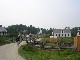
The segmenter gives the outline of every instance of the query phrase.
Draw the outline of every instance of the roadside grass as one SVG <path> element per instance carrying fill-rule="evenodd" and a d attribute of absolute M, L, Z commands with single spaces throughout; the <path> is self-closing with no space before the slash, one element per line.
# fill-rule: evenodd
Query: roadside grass
<path fill-rule="evenodd" d="M 26 44 L 28 45 L 22 45 L 18 50 L 19 54 L 24 58 L 27 60 L 80 60 L 80 54 L 75 52 L 71 50 L 55 51 L 51 50 L 44 50 L 36 47 L 30 44 Z"/>
<path fill-rule="evenodd" d="M 11 43 L 11 41 L 9 41 L 9 37 L 7 36 L 0 36 L 0 45 L 2 45 Z"/>

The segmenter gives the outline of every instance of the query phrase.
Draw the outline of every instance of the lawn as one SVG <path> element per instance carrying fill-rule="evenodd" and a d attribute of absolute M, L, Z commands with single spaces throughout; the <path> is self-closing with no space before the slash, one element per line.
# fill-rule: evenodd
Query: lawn
<path fill-rule="evenodd" d="M 44 42 L 45 44 L 46 41 L 49 42 L 50 38 L 42 38 L 40 42 Z"/>
<path fill-rule="evenodd" d="M 58 43 L 46 43 L 45 46 L 48 46 L 59 47 Z"/>
<path fill-rule="evenodd" d="M 19 48 L 19 50 L 18 50 L 20 55 L 27 60 L 80 60 L 80 54 L 76 52 L 69 50 L 58 51 L 46 50 L 41 49 L 34 46 L 30 44 L 26 44 L 28 45 L 24 45 Z"/>

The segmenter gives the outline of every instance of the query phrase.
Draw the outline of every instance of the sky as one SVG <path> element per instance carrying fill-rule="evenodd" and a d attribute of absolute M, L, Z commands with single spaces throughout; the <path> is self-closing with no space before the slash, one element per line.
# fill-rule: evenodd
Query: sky
<path fill-rule="evenodd" d="M 62 28 L 69 27 L 73 28 L 74 27 L 79 27 L 80 25 L 80 0 L 0 0 L 0 24 L 6 27 L 12 25 L 18 24 L 22 24 L 27 26 L 32 25 L 36 27 L 45 28 Z"/>

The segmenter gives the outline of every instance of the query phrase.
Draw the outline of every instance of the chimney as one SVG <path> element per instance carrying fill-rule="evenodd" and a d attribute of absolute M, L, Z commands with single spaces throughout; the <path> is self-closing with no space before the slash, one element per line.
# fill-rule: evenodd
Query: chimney
<path fill-rule="evenodd" d="M 1 25 L 0 25 L 1 28 L 3 26 Z"/>
<path fill-rule="evenodd" d="M 65 29 L 70 29 L 70 27 L 65 27 Z"/>

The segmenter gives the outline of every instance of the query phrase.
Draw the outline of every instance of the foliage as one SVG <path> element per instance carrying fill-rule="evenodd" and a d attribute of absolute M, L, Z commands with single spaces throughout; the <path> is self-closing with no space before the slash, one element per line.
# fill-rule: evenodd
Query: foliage
<path fill-rule="evenodd" d="M 80 29 L 80 27 L 75 27 L 71 29 L 71 33 L 72 37 L 75 37 L 77 33 L 78 29 Z"/>
<path fill-rule="evenodd" d="M 8 36 L 0 36 L 0 45 L 7 44 L 5 43 L 10 43 Z"/>
<path fill-rule="evenodd" d="M 45 42 L 43 43 L 48 42 L 49 42 L 50 38 L 42 38 L 40 42 Z"/>
<path fill-rule="evenodd" d="M 60 46 L 56 43 L 46 43 L 45 46 L 49 46 L 58 47 Z"/>
<path fill-rule="evenodd" d="M 29 48 L 29 46 L 25 45 L 22 46 L 19 48 L 19 53 L 21 56 L 24 57 L 26 60 L 80 60 L 80 54 L 70 50 L 64 50 L 64 51 L 52 51 L 52 50 L 42 50 L 42 49 L 37 48 L 35 49 L 35 47 L 31 45 L 33 47 L 32 49 L 30 48 L 30 52 L 28 48 L 28 51 L 26 51 L 27 49 L 26 47 L 28 47 Z M 35 52 L 33 52 L 33 49 Z M 26 47 L 23 47 L 26 46 Z M 32 51 L 31 50 L 32 50 Z"/>
<path fill-rule="evenodd" d="M 37 51 L 37 47 L 34 46 L 33 48 L 33 45 L 30 43 L 26 44 L 28 45 L 22 46 L 22 50 L 23 49 L 28 52 L 36 52 Z"/>
<path fill-rule="evenodd" d="M 65 56 L 68 55 L 75 54 L 75 52 L 67 49 L 68 50 L 64 50 L 59 53 L 64 56 L 65 54 Z"/>
<path fill-rule="evenodd" d="M 74 41 L 75 40 L 71 37 L 66 38 L 68 37 L 66 37 L 62 37 L 64 38 L 59 38 L 59 43 L 73 43 Z"/>

